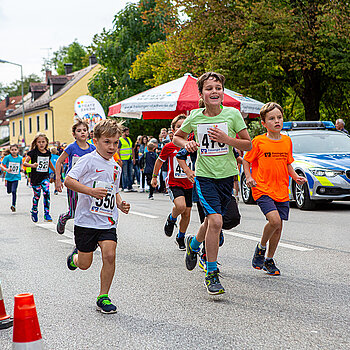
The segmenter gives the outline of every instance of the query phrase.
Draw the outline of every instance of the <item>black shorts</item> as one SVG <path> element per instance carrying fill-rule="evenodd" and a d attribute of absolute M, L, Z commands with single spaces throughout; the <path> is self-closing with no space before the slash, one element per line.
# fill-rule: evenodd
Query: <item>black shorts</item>
<path fill-rule="evenodd" d="M 183 196 L 185 197 L 186 207 L 192 207 L 192 188 L 188 189 L 185 189 L 181 187 L 177 186 L 170 186 L 168 189 L 169 196 L 172 201 L 181 196 Z"/>
<path fill-rule="evenodd" d="M 199 198 L 200 202 L 202 205 L 206 216 L 210 214 L 219 214 L 224 215 L 227 210 L 228 205 L 232 199 L 233 185 L 233 176 L 221 179 L 217 179 L 202 177 L 197 176 L 195 179 L 197 191 Z"/>
<path fill-rule="evenodd" d="M 89 252 L 93 252 L 97 249 L 99 241 L 111 240 L 117 242 L 116 228 L 106 229 L 98 229 L 82 227 L 74 225 L 74 235 L 76 247 L 79 251 L 88 253 Z"/>

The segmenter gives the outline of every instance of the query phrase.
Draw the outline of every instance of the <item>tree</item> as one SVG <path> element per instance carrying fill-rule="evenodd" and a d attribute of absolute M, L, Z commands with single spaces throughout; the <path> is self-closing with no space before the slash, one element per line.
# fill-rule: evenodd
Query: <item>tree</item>
<path fill-rule="evenodd" d="M 182 73 L 188 71 L 197 76 L 207 70 L 215 70 L 225 74 L 229 87 L 252 96 L 263 101 L 276 100 L 281 103 L 288 102 L 289 113 L 302 103 L 305 118 L 309 120 L 320 120 L 320 112 L 332 109 L 342 115 L 349 114 L 350 54 L 350 12 L 348 4 L 344 1 L 308 0 L 265 0 L 261 1 L 247 0 L 177 0 L 177 7 L 185 13 L 186 19 L 171 33 L 167 36 L 165 61 L 159 63 L 153 70 L 153 77 L 146 78 L 151 82 L 165 66 Z M 139 55 L 140 60 L 147 55 Z M 138 61 L 133 65 L 137 67 Z"/>
<path fill-rule="evenodd" d="M 59 75 L 65 75 L 64 63 L 73 63 L 72 71 L 76 71 L 88 66 L 89 64 L 88 51 L 81 45 L 75 40 L 74 42 L 67 46 L 60 47 L 60 49 L 52 54 L 54 56 L 50 61 L 48 65 L 54 67 Z M 47 68 L 47 64 L 45 64 L 45 68 Z"/>
<path fill-rule="evenodd" d="M 6 86 L 2 85 L 0 85 L 0 95 L 4 96 L 9 95 L 10 97 L 19 96 L 22 94 L 22 84 L 21 80 L 15 80 L 15 81 Z M 30 75 L 23 78 L 23 86 L 24 94 L 27 94 L 29 90 L 29 86 L 31 82 L 39 82 L 42 80 L 35 74 L 30 74 Z"/>

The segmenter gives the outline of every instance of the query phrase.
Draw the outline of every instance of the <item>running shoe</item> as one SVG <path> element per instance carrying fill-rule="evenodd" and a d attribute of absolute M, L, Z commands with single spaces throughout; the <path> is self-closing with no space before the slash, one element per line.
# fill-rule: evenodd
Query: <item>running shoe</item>
<path fill-rule="evenodd" d="M 253 268 L 261 270 L 263 268 L 265 259 L 266 248 L 264 249 L 259 249 L 259 243 L 256 247 L 254 255 L 252 260 L 252 264 Z"/>
<path fill-rule="evenodd" d="M 154 197 L 153 196 L 149 196 L 148 199 L 150 200 L 154 200 Z"/>
<path fill-rule="evenodd" d="M 164 231 L 166 235 L 166 236 L 171 237 L 173 233 L 174 228 L 176 224 L 176 219 L 175 221 L 171 220 L 170 219 L 170 213 L 169 215 L 166 222 L 164 227 Z"/>
<path fill-rule="evenodd" d="M 52 222 L 52 216 L 51 218 L 50 214 L 44 214 L 44 220 L 47 222 Z"/>
<path fill-rule="evenodd" d="M 186 253 L 185 258 L 186 268 L 191 271 L 192 270 L 194 269 L 197 263 L 197 256 L 200 250 L 201 249 L 197 249 L 195 252 L 191 247 L 190 245 L 192 238 L 195 236 L 187 236 L 186 241 Z"/>
<path fill-rule="evenodd" d="M 207 290 L 210 295 L 217 295 L 225 293 L 225 289 L 224 288 L 221 284 L 219 278 L 219 273 L 217 270 L 207 274 L 205 278 L 205 283 Z"/>
<path fill-rule="evenodd" d="M 206 273 L 207 272 L 206 259 L 206 255 L 205 253 L 201 255 L 200 256 L 198 264 L 201 269 Z"/>
<path fill-rule="evenodd" d="M 176 241 L 179 247 L 179 250 L 183 251 L 186 250 L 185 241 L 185 237 L 179 237 L 177 234 L 176 239 Z"/>
<path fill-rule="evenodd" d="M 74 255 L 78 254 L 78 251 L 76 247 L 75 247 L 71 254 L 69 256 L 68 254 L 67 261 L 67 265 L 68 269 L 72 270 L 72 271 L 76 269 L 77 269 L 77 267 L 74 263 L 73 256 L 74 258 Z"/>
<path fill-rule="evenodd" d="M 224 243 L 224 238 L 223 231 L 221 230 L 219 238 L 219 247 L 221 247 Z"/>
<path fill-rule="evenodd" d="M 36 211 L 31 211 L 31 218 L 34 223 L 38 222 L 38 212 Z"/>
<path fill-rule="evenodd" d="M 273 259 L 268 259 L 264 261 L 263 271 L 264 270 L 270 275 L 280 275 L 280 271 L 276 266 Z"/>
<path fill-rule="evenodd" d="M 12 212 L 16 212 L 16 209 L 14 205 L 10 205 L 12 206 L 10 208 Z"/>
<path fill-rule="evenodd" d="M 101 312 L 107 314 L 116 313 L 117 311 L 116 306 L 112 304 L 112 303 L 110 299 L 107 294 L 103 294 L 105 295 L 100 295 L 97 299 L 97 303 L 96 301 L 97 306 L 96 309 Z"/>
<path fill-rule="evenodd" d="M 65 223 L 62 222 L 62 218 L 63 214 L 62 213 L 59 217 L 57 224 L 56 229 L 59 234 L 63 234 L 65 230 Z"/>

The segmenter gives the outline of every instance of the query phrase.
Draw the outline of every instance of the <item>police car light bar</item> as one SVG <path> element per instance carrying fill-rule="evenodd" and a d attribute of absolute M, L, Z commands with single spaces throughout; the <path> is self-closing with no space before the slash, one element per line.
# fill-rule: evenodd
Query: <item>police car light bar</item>
<path fill-rule="evenodd" d="M 311 129 L 335 129 L 335 125 L 330 121 L 291 121 L 289 122 L 284 122 L 283 125 L 283 130 L 292 130 Z"/>

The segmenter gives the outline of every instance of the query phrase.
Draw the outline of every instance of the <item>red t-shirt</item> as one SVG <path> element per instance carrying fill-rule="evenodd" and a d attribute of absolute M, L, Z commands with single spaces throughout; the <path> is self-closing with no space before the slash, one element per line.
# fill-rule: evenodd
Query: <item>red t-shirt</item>
<path fill-rule="evenodd" d="M 181 187 L 185 189 L 189 189 L 193 187 L 193 185 L 188 179 L 186 175 L 182 169 L 179 165 L 177 160 L 176 155 L 180 148 L 175 146 L 172 142 L 165 144 L 158 158 L 163 162 L 168 161 L 168 174 L 166 180 L 168 186 L 177 186 Z M 190 161 L 190 156 L 188 157 L 187 165 Z"/>
<path fill-rule="evenodd" d="M 252 177 L 257 183 L 256 187 L 252 187 L 252 194 L 255 201 L 263 195 L 266 195 L 278 202 L 282 202 L 289 201 L 289 177 L 287 165 L 291 164 L 294 160 L 292 153 L 292 142 L 289 136 L 281 134 L 281 140 L 271 140 L 264 134 L 254 138 L 252 142 L 253 146 L 252 150 L 245 154 L 244 159 L 250 163 L 252 168 Z"/>

